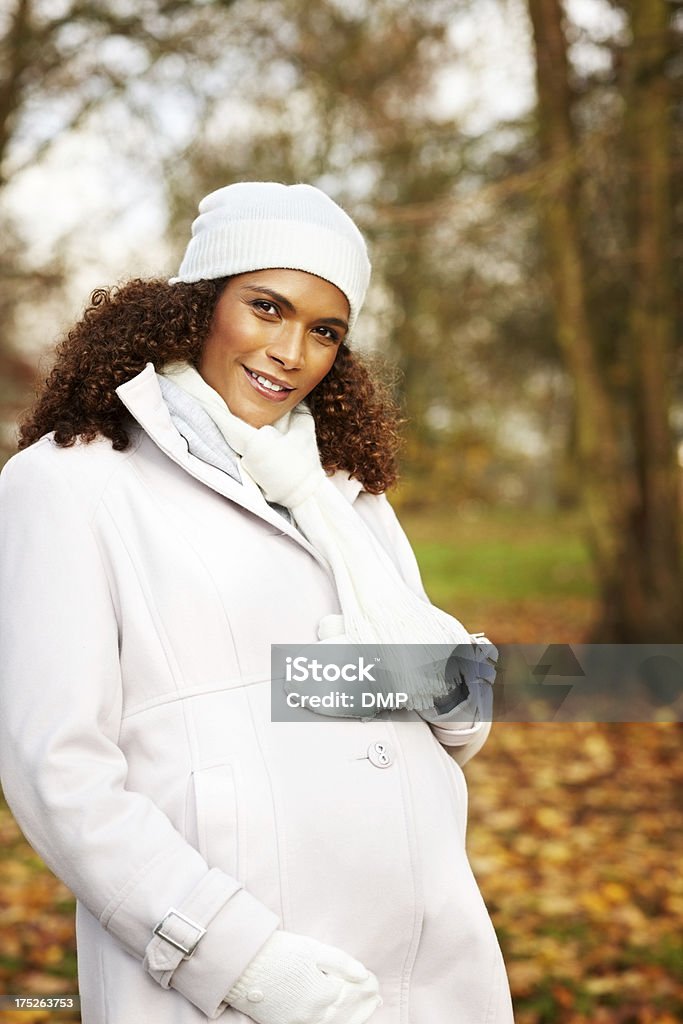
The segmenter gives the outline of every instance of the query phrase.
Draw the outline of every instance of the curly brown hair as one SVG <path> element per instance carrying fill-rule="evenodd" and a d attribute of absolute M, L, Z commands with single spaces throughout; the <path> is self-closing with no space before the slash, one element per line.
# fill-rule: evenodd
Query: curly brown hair
<path fill-rule="evenodd" d="M 159 370 L 169 363 L 183 359 L 197 366 L 212 322 L 215 307 L 228 278 L 188 283 L 135 279 L 113 289 L 95 289 L 85 313 L 58 344 L 54 366 L 39 390 L 34 404 L 21 421 L 19 447 L 23 449 L 51 430 L 56 444 L 68 448 L 78 439 L 87 443 L 102 435 L 110 439 L 115 450 L 127 449 L 134 421 L 115 393 L 116 387 L 140 373 L 149 361 Z M 379 374 L 377 366 L 363 360 L 342 343 L 331 370 L 307 398 L 315 423 L 322 465 L 329 473 L 340 468 L 357 477 L 369 493 L 380 494 L 396 481 L 400 417 L 389 388 Z"/>

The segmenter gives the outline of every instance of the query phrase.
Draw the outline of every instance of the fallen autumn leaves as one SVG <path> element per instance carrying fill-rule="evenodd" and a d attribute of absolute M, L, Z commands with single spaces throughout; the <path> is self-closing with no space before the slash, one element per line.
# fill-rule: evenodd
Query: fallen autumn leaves
<path fill-rule="evenodd" d="M 681 861 L 683 764 L 679 725 L 497 724 L 485 752 L 467 768 L 471 794 L 469 853 L 504 946 L 519 1024 L 562 1022 L 569 1024 L 672 1024 L 683 1019 L 683 877 L 678 866 Z"/>

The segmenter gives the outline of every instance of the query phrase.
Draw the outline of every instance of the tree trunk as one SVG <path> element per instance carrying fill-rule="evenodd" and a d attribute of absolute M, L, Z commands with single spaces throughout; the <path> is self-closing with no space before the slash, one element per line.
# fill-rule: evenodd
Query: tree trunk
<path fill-rule="evenodd" d="M 31 13 L 30 0 L 18 0 L 15 8 L 10 17 L 10 23 L 6 37 L 2 42 L 2 48 L 5 52 L 4 56 L 5 72 L 4 76 L 0 81 L 0 170 L 4 165 L 15 118 L 21 103 L 22 82 L 30 57 L 29 23 Z M 0 171 L 0 185 L 5 185 L 5 180 Z"/>
<path fill-rule="evenodd" d="M 638 550 L 643 589 L 647 596 L 645 620 L 648 637 L 656 641 L 679 642 L 683 635 L 683 588 L 681 584 L 681 556 L 679 474 L 670 415 L 674 366 L 674 331 L 675 317 L 672 258 L 669 226 L 673 216 L 671 196 L 671 93 L 665 69 L 668 52 L 668 6 L 665 0 L 639 0 L 631 5 L 632 44 L 628 55 L 626 93 L 626 139 L 630 165 L 630 204 L 632 239 L 632 283 L 629 322 L 633 404 L 633 433 L 639 479 Z"/>
<path fill-rule="evenodd" d="M 595 629 L 595 641 L 634 640 L 623 627 L 644 615 L 645 601 L 636 568 L 629 557 L 635 488 L 621 451 L 615 409 L 598 360 L 596 338 L 589 317 L 585 266 L 577 220 L 579 205 L 579 167 L 573 122 L 568 59 L 560 0 L 528 0 L 536 54 L 536 75 L 538 98 L 538 126 L 541 155 L 548 162 L 549 171 L 541 208 L 556 315 L 558 340 L 574 386 L 577 449 L 582 504 L 587 520 L 589 540 L 601 598 L 601 618 Z"/>

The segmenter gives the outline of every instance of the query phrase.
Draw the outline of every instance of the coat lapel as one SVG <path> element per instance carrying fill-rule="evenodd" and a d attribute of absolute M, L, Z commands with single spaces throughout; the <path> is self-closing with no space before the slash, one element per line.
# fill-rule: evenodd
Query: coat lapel
<path fill-rule="evenodd" d="M 291 538 L 306 550 L 329 572 L 329 564 L 291 523 L 264 501 L 260 502 L 241 484 L 223 472 L 190 454 L 184 440 L 173 423 L 168 409 L 161 393 L 153 364 L 149 362 L 142 372 L 116 389 L 119 398 L 157 447 L 189 474 L 213 490 L 234 502 Z M 352 504 L 362 487 L 360 482 L 348 478 L 348 474 L 337 472 L 331 479 Z"/>

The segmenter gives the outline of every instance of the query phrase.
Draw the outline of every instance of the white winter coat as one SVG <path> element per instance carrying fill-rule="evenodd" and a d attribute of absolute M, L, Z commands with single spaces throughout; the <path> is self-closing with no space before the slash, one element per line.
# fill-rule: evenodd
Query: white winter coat
<path fill-rule="evenodd" d="M 60 450 L 48 435 L 9 461 L 1 477 L 1 663 L 0 765 L 5 796 L 32 845 L 78 897 L 79 982 L 84 1024 L 198 1024 L 222 1014 L 226 1024 L 249 1021 L 222 1001 L 234 981 L 277 926 L 341 947 L 377 974 L 384 1002 L 371 1024 L 506 1024 L 513 1018 L 499 945 L 465 855 L 466 785 L 460 768 L 440 744 L 457 743 L 461 763 L 484 743 L 486 726 L 465 733 L 431 728 L 410 711 L 365 721 L 320 719 L 297 723 L 270 722 L 270 643 L 315 643 L 320 618 L 339 611 L 333 580 L 318 554 L 281 515 L 224 473 L 190 455 L 164 403 L 151 365 L 117 391 L 141 428 L 128 451 L 117 453 L 105 439 Z M 337 474 L 334 479 L 397 563 L 407 582 L 422 593 L 415 557 L 386 499 Z M 207 930 L 189 959 L 151 930 L 172 907 Z M 185 945 L 199 933 L 172 917 L 167 928 Z M 374 755 L 382 743 L 390 760 Z"/>

